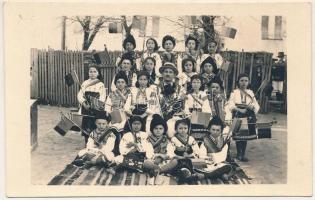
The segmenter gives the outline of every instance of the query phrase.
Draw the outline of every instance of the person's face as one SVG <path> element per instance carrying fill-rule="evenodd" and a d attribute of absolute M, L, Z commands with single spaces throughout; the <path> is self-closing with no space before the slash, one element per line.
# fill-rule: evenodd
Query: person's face
<path fill-rule="evenodd" d="M 214 138 L 215 136 L 215 138 L 220 136 L 222 131 L 221 129 L 222 129 L 220 125 L 212 125 L 210 128 L 210 133 Z"/>
<path fill-rule="evenodd" d="M 106 129 L 108 124 L 107 120 L 103 119 L 97 119 L 95 122 L 96 126 L 98 131 L 102 132 Z"/>
<path fill-rule="evenodd" d="M 209 63 L 205 63 L 204 66 L 204 71 L 209 74 L 213 73 L 213 66 Z"/>
<path fill-rule="evenodd" d="M 126 59 L 122 61 L 121 68 L 123 71 L 129 71 L 131 68 L 131 64 L 130 60 Z"/>
<path fill-rule="evenodd" d="M 212 53 L 210 54 L 216 53 L 217 47 L 216 43 L 212 42 L 211 41 L 208 45 L 208 49 L 209 53 Z"/>
<path fill-rule="evenodd" d="M 142 125 L 140 121 L 134 121 L 131 126 L 132 126 L 132 130 L 135 132 L 139 132 L 141 129 L 141 127 Z"/>
<path fill-rule="evenodd" d="M 153 40 L 148 40 L 146 46 L 148 50 L 153 51 L 155 47 L 155 44 Z"/>
<path fill-rule="evenodd" d="M 163 135 L 164 131 L 164 127 L 162 125 L 158 125 L 154 127 L 156 128 L 153 129 L 153 132 L 154 136 L 159 137 L 161 137 Z"/>
<path fill-rule="evenodd" d="M 167 52 L 171 52 L 173 50 L 174 46 L 171 40 L 166 40 L 164 44 L 164 47 Z"/>
<path fill-rule="evenodd" d="M 124 79 L 118 79 L 116 82 L 116 89 L 117 87 L 120 91 L 121 90 L 125 89 L 126 85 L 126 83 Z"/>
<path fill-rule="evenodd" d="M 89 69 L 89 78 L 93 80 L 96 79 L 97 79 L 97 77 L 99 74 L 96 68 L 92 67 L 90 68 Z"/>
<path fill-rule="evenodd" d="M 220 91 L 220 85 L 217 83 L 212 83 L 210 86 L 210 90 L 211 90 L 213 94 L 218 94 Z"/>
<path fill-rule="evenodd" d="M 174 71 L 171 69 L 168 68 L 163 71 L 163 76 L 165 81 L 172 81 L 174 79 L 175 75 Z"/>
<path fill-rule="evenodd" d="M 192 89 L 195 91 L 200 89 L 201 85 L 201 80 L 199 79 L 194 79 L 192 82 Z"/>
<path fill-rule="evenodd" d="M 191 61 L 187 61 L 184 65 L 185 72 L 190 73 L 193 71 L 193 63 Z"/>
<path fill-rule="evenodd" d="M 239 81 L 239 87 L 242 89 L 247 89 L 249 82 L 249 78 L 247 77 L 242 77 Z"/>
<path fill-rule="evenodd" d="M 180 134 L 183 135 L 187 135 L 188 133 L 188 125 L 183 123 L 180 123 L 178 126 L 176 131 Z"/>
<path fill-rule="evenodd" d="M 195 50 L 196 46 L 196 44 L 195 40 L 189 40 L 187 43 L 187 48 L 190 50 Z"/>
<path fill-rule="evenodd" d="M 140 76 L 138 80 L 140 87 L 146 87 L 148 83 L 148 81 L 147 77 L 143 75 L 144 76 Z"/>
<path fill-rule="evenodd" d="M 127 52 L 128 51 L 133 51 L 134 50 L 134 46 L 131 42 L 127 42 L 125 46 Z"/>
<path fill-rule="evenodd" d="M 154 68 L 154 63 L 151 59 L 147 59 L 149 60 L 146 60 L 145 65 L 145 69 L 149 71 L 152 71 Z"/>

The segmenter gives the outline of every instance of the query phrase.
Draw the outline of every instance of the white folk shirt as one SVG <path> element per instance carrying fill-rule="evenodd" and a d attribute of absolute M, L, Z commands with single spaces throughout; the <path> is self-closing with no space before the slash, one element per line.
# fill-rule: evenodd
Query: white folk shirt
<path fill-rule="evenodd" d="M 101 95 L 100 96 L 99 100 L 103 102 L 105 102 L 106 96 L 105 87 L 103 83 L 101 82 L 99 82 L 95 84 L 89 86 L 89 84 L 92 84 L 90 83 L 96 80 L 94 80 L 88 79 L 82 83 L 81 88 L 77 96 L 77 98 L 80 104 L 82 105 L 82 104 L 86 99 L 84 97 L 84 93 L 87 92 L 97 92 Z"/>
<path fill-rule="evenodd" d="M 197 92 L 199 93 L 191 93 L 186 96 L 187 97 L 185 103 L 185 113 L 187 114 L 191 113 L 190 110 L 192 108 L 201 109 L 201 112 L 212 113 L 211 110 L 210 104 L 209 103 L 208 98 L 206 93 L 202 91 Z M 201 103 L 198 103 L 199 102 Z"/>
<path fill-rule="evenodd" d="M 103 153 L 101 154 L 105 155 L 106 159 L 110 161 L 113 161 L 115 157 L 113 152 L 115 144 L 116 137 L 113 133 L 109 133 L 109 135 L 104 137 L 107 139 L 99 144 L 101 145 L 97 145 L 93 139 L 91 137 L 97 138 L 99 135 L 94 131 L 90 133 L 90 136 L 87 143 L 86 148 L 87 151 L 91 151 L 97 154 L 98 153 Z"/>
<path fill-rule="evenodd" d="M 153 159 L 154 151 L 152 145 L 148 140 L 148 134 L 145 132 L 140 131 L 140 132 L 134 134 L 130 132 L 124 134 L 120 142 L 119 146 L 120 154 L 124 156 L 128 154 L 130 151 L 134 149 L 134 147 L 132 147 L 128 148 L 127 145 L 129 143 L 137 143 L 139 148 L 138 151 L 141 152 L 145 152 L 146 154 L 146 158 L 149 159 Z"/>
<path fill-rule="evenodd" d="M 246 95 L 242 95 L 240 89 L 235 89 L 231 94 L 228 103 L 228 108 L 229 112 L 225 114 L 230 115 L 232 115 L 232 111 L 236 108 L 236 104 L 243 104 L 250 105 L 250 104 L 254 106 L 254 110 L 255 114 L 257 114 L 260 108 L 260 107 L 256 99 L 252 90 L 248 89 L 245 90 L 245 92 L 251 97 L 249 97 Z M 225 118 L 227 118 L 231 119 L 233 117 L 229 116 Z"/>
<path fill-rule="evenodd" d="M 169 150 L 170 152 L 168 153 L 171 158 L 177 155 L 175 153 L 174 151 L 176 150 L 176 147 L 183 147 L 187 146 L 175 137 L 177 136 L 173 136 L 171 139 L 171 143 L 173 147 L 170 147 Z M 192 136 L 188 136 L 188 140 L 187 144 L 191 146 L 193 152 L 192 153 L 193 156 L 198 158 L 200 153 L 200 150 L 198 144 Z"/>

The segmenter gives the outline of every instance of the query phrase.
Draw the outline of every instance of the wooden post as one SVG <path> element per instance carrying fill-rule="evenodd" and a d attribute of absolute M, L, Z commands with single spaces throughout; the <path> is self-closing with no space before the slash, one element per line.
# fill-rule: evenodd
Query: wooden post
<path fill-rule="evenodd" d="M 64 50 L 65 50 L 66 33 L 66 16 L 62 16 L 62 26 L 61 41 L 61 49 Z"/>

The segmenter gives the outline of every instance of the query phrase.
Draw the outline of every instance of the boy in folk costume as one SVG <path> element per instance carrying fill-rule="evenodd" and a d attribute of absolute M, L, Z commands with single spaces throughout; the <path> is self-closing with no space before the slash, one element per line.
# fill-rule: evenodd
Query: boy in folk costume
<path fill-rule="evenodd" d="M 179 80 L 179 84 L 185 87 L 186 89 L 186 91 L 191 91 L 191 78 L 192 76 L 197 74 L 196 69 L 196 62 L 193 58 L 189 57 L 182 60 L 182 73 L 178 75 Z"/>
<path fill-rule="evenodd" d="M 94 129 L 95 129 L 95 121 L 93 118 L 98 111 L 104 109 L 103 107 L 97 108 L 92 104 L 93 100 L 95 98 L 101 102 L 105 103 L 106 96 L 105 87 L 103 83 L 102 81 L 101 83 L 101 75 L 98 66 L 94 64 L 93 64 L 89 66 L 89 79 L 84 81 L 81 86 L 81 88 L 77 96 L 78 101 L 80 105 L 80 110 L 79 112 L 83 115 L 88 115 L 83 117 L 82 122 L 82 128 L 89 133 L 90 132 Z M 87 143 L 88 137 L 89 136 L 85 136 L 85 143 Z"/>
<path fill-rule="evenodd" d="M 124 73 L 127 78 L 127 87 L 130 87 L 135 86 L 136 80 L 137 80 L 137 76 L 135 72 L 131 70 L 132 66 L 134 62 L 132 57 L 128 54 L 124 54 L 121 59 L 119 65 L 121 69 L 120 69 L 119 73 Z M 112 91 L 116 90 L 116 86 L 114 82 L 115 79 L 114 79 L 111 85 L 111 91 Z"/>
<path fill-rule="evenodd" d="M 156 113 L 160 115 L 160 108 L 158 96 L 155 88 L 151 87 L 149 81 L 149 74 L 145 71 L 139 71 L 138 74 L 136 86 L 131 88 L 131 94 L 127 99 L 126 103 L 124 107 L 125 112 L 130 116 L 133 115 L 137 115 L 141 117 L 144 121 L 144 125 L 145 124 L 147 128 L 146 127 L 147 132 L 149 130 L 149 126 L 152 119 L 152 115 Z"/>
<path fill-rule="evenodd" d="M 182 57 L 182 61 L 183 60 L 187 58 L 191 58 L 195 60 L 195 72 L 199 73 L 200 72 L 200 68 L 201 58 L 199 50 L 199 43 L 198 39 L 191 35 L 190 35 L 186 38 L 185 43 L 186 50 Z"/>
<path fill-rule="evenodd" d="M 213 163 L 214 164 L 218 166 L 217 168 L 213 168 L 213 169 L 214 170 L 209 173 L 204 174 L 205 179 L 206 178 L 216 178 L 221 177 L 225 180 L 229 178 L 227 174 L 231 171 L 232 167 L 228 164 L 225 163 L 226 158 L 227 160 L 228 154 L 228 146 L 226 143 L 226 136 L 223 135 L 224 124 L 223 122 L 219 117 L 215 116 L 211 120 L 208 127 L 210 134 L 204 137 L 203 141 L 200 147 L 200 158 L 206 159 L 212 161 Z M 209 168 L 211 169 L 211 165 Z"/>
<path fill-rule="evenodd" d="M 116 73 L 121 70 L 121 65 L 123 55 L 124 55 L 130 57 L 132 61 L 131 71 L 136 72 L 136 60 L 138 56 L 134 50 L 136 47 L 136 42 L 134 38 L 130 33 L 124 40 L 122 45 L 124 50 L 123 54 L 122 56 L 119 56 L 116 61 Z"/>
<path fill-rule="evenodd" d="M 260 107 L 256 99 L 252 90 L 248 89 L 249 85 L 249 76 L 246 74 L 240 74 L 237 81 L 238 88 L 233 91 L 230 96 L 228 103 L 228 108 L 230 112 L 226 114 L 231 116 L 229 116 L 226 118 L 232 118 L 232 116 L 235 118 L 247 118 L 248 124 L 248 131 L 249 135 L 256 135 L 256 129 L 255 124 L 257 120 L 255 115 L 259 112 Z M 237 141 L 236 140 L 237 156 L 238 161 L 246 162 L 249 160 L 245 157 L 245 153 L 247 144 L 247 140 L 241 140 Z"/>
<path fill-rule="evenodd" d="M 154 59 L 155 61 L 155 72 L 158 77 L 160 77 L 159 69 L 162 65 L 162 62 L 160 56 L 158 52 L 159 47 L 157 41 L 153 38 L 148 38 L 146 42 L 146 51 L 142 54 L 140 58 L 137 59 L 137 68 L 140 72 L 140 70 L 144 70 L 144 66 L 145 64 L 146 58 L 150 57 Z"/>
<path fill-rule="evenodd" d="M 203 54 L 201 57 L 201 62 L 203 62 L 206 58 L 210 57 L 213 58 L 215 62 L 218 69 L 220 69 L 224 61 L 223 57 L 218 53 L 217 54 L 218 47 L 218 43 L 214 40 L 213 40 L 208 43 L 208 54 Z"/>
<path fill-rule="evenodd" d="M 113 131 L 113 130 L 108 127 L 108 123 L 110 122 L 110 117 L 104 112 L 98 114 L 95 118 L 96 129 L 91 132 L 85 149 L 80 150 L 77 157 L 72 163 L 78 166 L 83 166 L 84 164 L 95 165 L 103 165 L 108 166 L 112 164 L 116 163 L 116 158 L 113 152 L 115 146 L 116 136 Z"/>
<path fill-rule="evenodd" d="M 169 62 L 173 63 L 179 72 L 181 72 L 181 66 L 180 68 L 181 62 L 181 60 L 179 56 L 172 50 L 175 48 L 176 42 L 175 38 L 173 36 L 167 35 L 163 37 L 162 42 L 162 46 L 165 50 L 161 55 L 162 65 L 163 65 L 168 62 Z"/>
<path fill-rule="evenodd" d="M 112 115 L 112 119 L 113 118 L 110 124 L 112 126 L 116 127 L 120 132 L 122 131 L 126 121 L 126 116 L 124 111 L 124 107 L 128 98 L 131 94 L 130 90 L 127 86 L 128 79 L 127 78 L 124 72 L 119 72 L 115 77 L 113 81 L 114 84 L 117 89 L 111 92 L 108 97 L 106 101 L 105 110 L 108 113 L 117 114 L 120 119 L 116 120 L 115 121 Z"/>
<path fill-rule="evenodd" d="M 204 60 L 203 61 L 200 66 L 200 73 L 203 79 L 203 86 L 206 87 L 209 82 L 213 79 L 217 77 L 218 71 L 218 69 L 214 59 L 211 57 L 209 57 Z"/>

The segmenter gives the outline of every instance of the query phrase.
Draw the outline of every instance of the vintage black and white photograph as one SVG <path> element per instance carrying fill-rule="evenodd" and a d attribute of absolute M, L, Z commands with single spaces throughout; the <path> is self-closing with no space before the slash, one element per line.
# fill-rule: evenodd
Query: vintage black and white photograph
<path fill-rule="evenodd" d="M 311 196 L 312 179 L 311 88 L 311 13 L 309 4 L 274 3 L 230 4 L 193 3 L 129 4 L 116 2 L 95 4 L 69 3 L 8 3 L 5 7 L 5 93 L 6 138 L 5 142 L 6 160 L 6 191 L 8 197 L 168 196 Z"/>
<path fill-rule="evenodd" d="M 286 17 L 279 15 L 217 16 L 209 14 L 196 16 L 188 15 L 168 16 L 150 15 L 116 16 L 67 16 L 40 18 L 34 17 L 28 21 L 33 24 L 45 22 L 34 33 L 33 45 L 30 51 L 31 97 L 31 183 L 35 185 L 118 185 L 122 186 L 139 185 L 202 185 L 225 184 L 287 184 L 287 84 Z"/>

